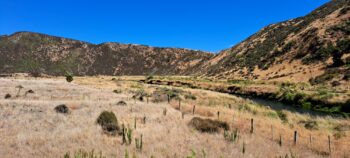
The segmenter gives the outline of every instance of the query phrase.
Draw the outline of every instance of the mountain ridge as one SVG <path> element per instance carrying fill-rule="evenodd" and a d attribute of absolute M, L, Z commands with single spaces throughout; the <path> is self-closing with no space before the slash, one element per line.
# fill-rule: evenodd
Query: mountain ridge
<path fill-rule="evenodd" d="M 346 0 L 334 0 L 323 5 L 305 16 L 268 25 L 233 47 L 225 49 L 216 54 L 201 51 L 182 48 L 162 47 L 154 47 L 146 45 L 124 44 L 116 42 L 107 42 L 96 44 L 72 39 L 29 32 L 18 32 L 8 36 L 0 36 L 0 55 L 4 57 L 0 61 L 0 71 L 7 73 L 36 71 L 53 75 L 61 75 L 68 71 L 78 75 L 145 75 L 149 74 L 160 75 L 192 75 L 217 79 L 225 79 L 278 80 L 296 82 L 313 82 L 318 83 L 334 81 L 334 80 L 347 82 L 346 72 L 350 72 L 349 64 L 350 60 L 350 12 L 350 2 Z"/>
<path fill-rule="evenodd" d="M 37 70 L 41 72 L 52 75 L 61 75 L 66 71 L 71 71 L 75 74 L 80 75 L 94 75 L 98 74 L 111 75 L 122 75 L 149 74 L 153 73 L 158 74 L 173 74 L 184 73 L 184 69 L 188 69 L 191 64 L 187 64 L 183 62 L 199 62 L 204 59 L 207 59 L 213 55 L 205 52 L 179 48 L 159 47 L 152 47 L 144 45 L 124 44 L 113 42 L 106 42 L 99 44 L 94 44 L 82 41 L 43 34 L 30 32 L 18 32 L 8 36 L 2 36 L 0 43 L 0 54 L 5 58 L 0 62 L 3 72 L 13 72 L 18 71 L 22 72 L 35 71 L 29 69 L 37 69 L 42 68 L 47 70 Z M 144 65 L 156 63 L 165 66 L 168 70 L 163 69 L 158 71 L 156 66 L 146 68 L 146 71 L 142 70 L 135 72 L 136 69 L 127 71 L 128 68 L 119 68 L 120 70 L 113 72 L 111 68 L 101 65 L 103 64 L 115 66 L 126 59 L 129 54 L 131 59 L 139 62 L 127 63 L 123 63 L 128 66 L 139 65 L 143 64 Z M 62 72 L 52 72 L 54 68 L 47 68 L 51 65 L 56 63 L 34 63 L 42 60 L 51 61 L 49 60 L 56 61 L 57 56 L 61 56 L 61 60 L 58 66 L 63 66 L 65 70 L 58 70 Z M 88 65 L 80 65 L 86 67 L 94 66 L 98 65 L 97 70 L 91 69 L 83 71 L 77 70 L 81 66 L 75 65 L 69 65 L 78 62 L 72 61 L 65 63 L 69 60 L 77 60 L 79 63 L 88 62 Z M 76 57 L 69 57 L 63 60 L 63 58 L 74 54 L 80 57 L 84 57 L 86 61 L 81 61 L 78 59 L 71 59 Z M 110 63 L 100 60 L 100 59 L 105 57 L 110 57 L 116 61 L 109 60 Z M 143 60 L 149 55 L 158 60 Z M 22 65 L 18 62 L 25 63 L 20 67 L 12 62 Z M 155 56 L 154 52 L 158 52 L 160 56 Z M 27 59 L 31 60 L 27 66 Z M 94 62 L 99 59 L 100 63 Z M 100 55 L 104 53 L 104 57 Z M 166 63 L 162 62 L 166 59 Z M 45 58 L 41 60 L 40 58 Z"/>

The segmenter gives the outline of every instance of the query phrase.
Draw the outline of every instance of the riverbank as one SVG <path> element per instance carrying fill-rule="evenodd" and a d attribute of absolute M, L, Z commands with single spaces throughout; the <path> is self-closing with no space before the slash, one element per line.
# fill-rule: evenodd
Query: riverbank
<path fill-rule="evenodd" d="M 346 117 L 350 116 L 350 90 L 344 90 L 340 91 L 332 87 L 320 86 L 314 86 L 304 83 L 271 82 L 257 81 L 234 80 L 224 81 L 218 81 L 197 79 L 186 77 L 155 77 L 147 80 L 142 79 L 138 81 L 143 83 L 161 85 L 166 85 L 180 87 L 186 87 L 198 89 L 202 89 L 231 94 L 267 100 L 281 103 L 298 108 L 340 116 L 339 115 Z"/>

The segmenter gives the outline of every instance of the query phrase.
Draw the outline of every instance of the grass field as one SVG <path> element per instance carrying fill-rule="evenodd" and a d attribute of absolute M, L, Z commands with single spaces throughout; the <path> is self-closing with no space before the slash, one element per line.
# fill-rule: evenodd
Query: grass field
<path fill-rule="evenodd" d="M 173 87 L 143 84 L 135 81 L 144 78 L 139 76 L 127 77 L 97 76 L 99 77 L 75 77 L 73 83 L 67 83 L 63 77 L 51 78 L 38 78 L 22 77 L 0 78 L 0 155 L 5 158 L 16 157 L 40 158 L 53 157 L 62 157 L 67 153 L 72 154 L 81 150 L 89 152 L 93 151 L 99 155 L 100 152 L 107 157 L 137 157 L 206 157 L 210 158 L 223 157 L 286 157 L 342 157 L 350 157 L 350 120 L 346 118 L 335 118 L 328 116 L 313 116 L 292 112 L 287 110 L 277 111 L 264 106 L 257 105 L 249 100 L 222 93 L 198 89 L 182 88 L 176 88 L 177 96 L 168 103 L 166 99 L 156 95 L 157 90 L 163 89 L 174 90 Z M 115 113 L 120 124 L 133 129 L 131 145 L 122 144 L 122 136 L 111 136 L 104 133 L 102 128 L 95 122 L 102 111 L 111 111 Z M 239 136 L 234 142 L 225 139 L 223 130 L 215 133 L 201 133 L 188 124 L 194 116 L 227 122 L 230 127 L 229 133 L 238 130 Z M 66 104 L 71 113 L 65 114 L 57 113 L 54 109 L 59 104 Z M 140 139 L 141 133 L 143 137 L 143 145 L 142 150 L 136 149 L 135 138 Z M 132 97 L 141 91 L 146 94 L 142 102 Z M 125 101 L 128 105 L 122 106 L 116 104 L 120 101 Z M 251 119 L 254 119 L 254 130 L 251 134 Z M 297 143 L 294 145 L 294 134 L 297 130 Z M 11 98 L 4 99 L 5 94 L 10 94 Z M 18 85 L 24 87 L 19 91 Z M 26 94 L 30 90 L 35 92 Z M 193 115 L 193 106 L 196 110 Z M 282 141 L 280 146 L 280 137 Z"/>

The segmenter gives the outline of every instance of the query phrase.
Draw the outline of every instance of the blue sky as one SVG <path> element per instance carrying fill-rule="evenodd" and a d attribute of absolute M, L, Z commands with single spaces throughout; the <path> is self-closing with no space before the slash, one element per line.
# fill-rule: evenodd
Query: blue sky
<path fill-rule="evenodd" d="M 209 0 L 126 0 L 122 1 L 116 0 L 101 0 L 97 1 L 81 0 L 0 0 L 0 34 L 11 34 L 18 31 L 30 31 L 71 38 L 85 41 L 97 44 L 110 41 L 113 42 L 142 44 L 154 46 L 169 47 L 177 47 L 216 52 L 234 45 L 248 37 L 266 25 L 305 15 L 330 0 Z"/>

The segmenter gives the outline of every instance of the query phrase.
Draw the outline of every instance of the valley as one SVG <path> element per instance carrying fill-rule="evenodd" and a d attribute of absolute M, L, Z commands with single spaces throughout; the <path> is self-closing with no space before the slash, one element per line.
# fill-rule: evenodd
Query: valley
<path fill-rule="evenodd" d="M 34 78 L 19 75 L 15 77 L 2 78 L 0 83 L 2 88 L 0 95 L 5 96 L 7 93 L 14 97 L 0 100 L 0 106 L 1 110 L 0 133 L 5 139 L 1 139 L 0 154 L 6 157 L 61 157 L 68 153 L 72 154 L 77 153 L 81 150 L 89 153 L 93 150 L 97 155 L 101 154 L 107 157 L 124 157 L 126 153 L 140 157 L 184 157 L 194 155 L 201 157 L 256 157 L 263 154 L 268 157 L 284 156 L 305 157 L 345 157 L 350 154 L 348 150 L 350 139 L 350 123 L 346 118 L 338 117 L 314 115 L 296 112 L 284 109 L 276 109 L 261 105 L 248 99 L 223 93 L 185 87 L 174 87 L 166 85 L 153 85 L 141 83 L 138 81 L 147 78 L 143 76 L 119 76 L 75 77 L 72 83 L 67 83 L 63 77 L 56 77 Z M 99 114 L 104 111 L 111 111 L 115 113 L 119 123 L 133 130 L 132 137 L 139 139 L 142 133 L 143 146 L 141 150 L 137 148 L 134 140 L 129 144 L 123 144 L 121 136 L 111 136 L 103 132 L 102 128 L 96 122 Z M 222 121 L 228 123 L 228 129 L 221 129 L 217 132 L 202 132 L 190 125 L 191 120 L 196 117 Z M 61 114 L 55 111 L 55 106 L 65 104 L 70 111 L 66 114 Z M 297 133 L 297 141 L 295 146 L 293 139 L 295 130 Z M 254 119 L 253 132 L 251 132 L 251 119 Z M 234 138 L 227 137 L 227 133 L 235 134 Z M 328 148 L 328 135 L 331 142 L 331 148 Z M 23 87 L 19 93 L 17 88 L 19 84 Z M 167 97 L 168 93 L 172 96 L 169 103 Z M 25 93 L 32 89 L 33 93 Z M 126 104 L 119 104 L 120 100 Z"/>
<path fill-rule="evenodd" d="M 161 47 L 138 44 L 125 44 L 117 42 L 107 42 L 99 38 L 96 43 L 28 31 L 11 32 L 0 36 L 0 157 L 51 158 L 57 157 L 72 158 L 214 158 L 244 157 L 249 158 L 265 157 L 270 158 L 311 158 L 315 157 L 350 158 L 350 0 L 334 0 L 325 3 L 309 13 L 303 16 L 267 25 L 236 45 L 214 52 L 172 47 Z M 103 33 L 90 37 L 110 37 L 109 39 L 124 39 L 112 33 L 125 25 L 112 26 Z M 176 25 L 166 25 L 168 30 L 153 37 L 178 34 L 167 27 L 185 24 L 176 21 Z M 150 35 L 133 32 L 142 41 L 152 41 Z M 137 28 L 149 30 L 160 27 L 137 24 Z M 200 40 L 183 44 L 184 37 L 175 41 L 184 45 L 197 44 Z M 136 22 L 140 16 L 127 19 Z M 101 23 L 92 20 L 94 26 Z M 240 25 L 241 21 L 235 21 L 235 25 Z M 193 33 L 187 33 L 185 37 L 190 37 Z M 168 41 L 161 37 L 161 43 Z M 128 42 L 133 36 L 127 35 Z M 121 22 L 113 17 L 113 22 Z"/>

